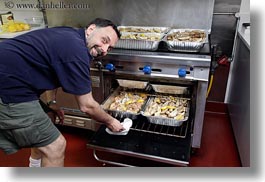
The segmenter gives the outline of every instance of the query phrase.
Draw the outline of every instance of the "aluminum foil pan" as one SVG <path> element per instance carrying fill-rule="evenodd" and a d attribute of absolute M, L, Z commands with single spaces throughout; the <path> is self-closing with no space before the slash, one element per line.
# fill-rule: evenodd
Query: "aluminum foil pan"
<path fill-rule="evenodd" d="M 148 82 L 139 81 L 131 80 L 127 80 L 117 79 L 117 80 L 119 84 L 119 86 L 126 88 L 135 89 L 145 89 L 147 86 Z"/>
<path fill-rule="evenodd" d="M 173 51 L 192 52 L 199 52 L 200 50 L 204 45 L 204 44 L 208 42 L 208 33 L 206 30 L 194 29 L 173 29 L 169 31 L 163 39 L 164 42 L 166 42 L 168 50 Z M 201 37 L 201 39 L 197 40 L 196 41 L 191 39 L 183 40 L 176 39 L 170 40 L 167 39 L 174 34 L 178 33 L 182 33 L 186 31 L 187 32 L 196 31 L 200 31 L 204 33 L 204 37 Z"/>
<path fill-rule="evenodd" d="M 160 93 L 173 94 L 187 94 L 188 92 L 188 88 L 186 87 L 175 86 L 169 85 L 161 85 L 151 84 L 152 87 L 156 93 Z"/>
<path fill-rule="evenodd" d="M 158 27 L 142 26 L 118 26 L 118 29 L 121 33 L 126 32 L 144 33 L 167 33 L 170 29 L 170 27 Z"/>
<path fill-rule="evenodd" d="M 184 98 L 180 98 L 180 100 L 184 101 L 185 99 L 185 104 L 184 111 L 181 116 L 182 117 L 178 117 L 181 115 L 176 115 L 176 117 L 172 118 L 167 117 L 158 115 L 153 115 L 153 113 L 150 117 L 150 113 L 148 113 L 150 108 L 155 110 L 153 111 L 157 112 L 158 110 L 162 111 L 164 109 L 156 109 L 159 108 L 152 104 L 155 102 L 155 98 L 157 97 L 150 97 L 142 111 L 141 114 L 146 117 L 149 122 L 155 124 L 171 126 L 180 126 L 186 121 L 189 119 L 190 102 L 189 100 Z M 173 115 L 174 110 L 173 108 L 171 112 Z M 171 106 L 163 106 L 166 107 L 173 107 Z M 177 107 L 174 108 L 177 109 Z"/>
<path fill-rule="evenodd" d="M 142 92 L 136 92 L 132 89 L 127 89 L 122 87 L 118 87 L 102 104 L 101 106 L 105 111 L 111 115 L 116 118 L 120 118 L 127 117 L 131 119 L 136 119 L 137 117 L 143 109 L 148 99 L 148 97 L 146 93 Z M 146 95 L 146 98 L 142 100 L 141 101 L 141 108 L 136 112 L 131 112 L 124 109 L 113 109 L 111 108 L 111 104 L 115 103 L 118 95 L 119 97 L 121 92 L 133 93 L 138 94 L 142 94 Z M 122 103 L 118 103 L 119 108 L 121 108 L 124 106 L 129 106 L 130 103 L 125 103 L 126 102 L 130 102 L 130 100 L 126 100 L 125 98 L 124 102 L 122 100 Z M 133 100 L 134 102 L 138 102 L 137 100 Z"/>
<path fill-rule="evenodd" d="M 115 46 L 115 48 L 128 49 L 143 50 L 156 51 L 158 48 L 159 43 L 160 43 L 165 35 L 164 33 L 140 33 L 124 32 L 126 33 L 122 33 L 121 39 L 119 39 Z"/>

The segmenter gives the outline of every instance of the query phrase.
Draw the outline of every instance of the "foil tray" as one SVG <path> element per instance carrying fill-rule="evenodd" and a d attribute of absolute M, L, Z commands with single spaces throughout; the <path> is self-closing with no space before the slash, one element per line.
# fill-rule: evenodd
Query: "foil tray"
<path fill-rule="evenodd" d="M 180 120 L 169 118 L 162 117 L 156 116 L 148 116 L 144 114 L 145 110 L 147 109 L 148 105 L 150 105 L 155 98 L 155 96 L 151 97 L 149 97 L 149 98 L 143 109 L 140 113 L 147 118 L 147 119 L 150 123 L 162 125 L 171 126 L 180 126 L 186 121 L 189 119 L 190 102 L 188 101 L 187 103 L 188 105 L 185 111 L 184 118 L 185 119 Z M 184 97 L 183 99 L 185 99 Z"/>
<path fill-rule="evenodd" d="M 187 94 L 188 92 L 188 88 L 186 87 L 177 86 L 167 85 L 163 85 L 151 84 L 152 87 L 156 93 L 174 94 L 179 94 L 177 95 L 181 94 L 184 95 L 182 94 Z"/>
<path fill-rule="evenodd" d="M 206 30 L 196 29 L 171 29 L 165 36 L 163 39 L 163 40 L 166 44 L 167 45 L 167 49 L 171 51 L 189 52 L 199 52 L 204 45 L 204 44 L 208 42 L 208 32 Z M 200 42 L 196 42 L 180 41 L 169 41 L 168 42 L 167 37 L 173 33 L 180 31 L 180 32 L 189 31 L 193 31 L 191 30 L 196 30 L 203 31 L 205 34 L 206 35 L 204 39 Z"/>
<path fill-rule="evenodd" d="M 115 48 L 126 49 L 142 50 L 155 51 L 157 50 L 160 42 L 161 42 L 165 35 L 164 33 L 138 33 L 130 32 L 126 32 L 121 34 L 123 35 L 121 36 L 128 36 L 132 35 L 133 36 L 141 34 L 142 35 L 149 37 L 154 36 L 159 37 L 158 40 L 148 40 L 130 39 L 119 39 L 115 46 Z"/>
<path fill-rule="evenodd" d="M 151 116 L 145 116 L 150 123 L 155 124 L 168 126 L 172 126 L 176 127 L 181 126 L 184 122 L 188 120 L 188 118 L 187 116 L 185 120 L 178 120 L 166 118 Z"/>
<path fill-rule="evenodd" d="M 109 114 L 115 118 L 122 118 L 127 117 L 133 120 L 137 119 L 139 115 L 146 117 L 148 122 L 155 124 L 171 126 L 181 126 L 184 122 L 188 120 L 189 118 L 190 103 L 189 98 L 179 97 L 176 95 L 182 94 L 180 95 L 186 94 L 188 90 L 187 87 L 168 86 L 166 85 L 157 85 L 151 84 L 151 85 L 154 89 L 156 92 L 156 94 L 148 94 L 148 91 L 146 91 L 146 87 L 148 86 L 148 83 L 139 81 L 128 82 L 128 80 L 119 80 L 120 79 L 117 80 L 120 85 L 101 105 L 102 108 Z M 155 98 L 155 97 L 160 95 L 163 96 L 170 96 L 177 97 L 181 99 L 185 99 L 188 100 L 187 105 L 188 103 L 186 110 L 185 109 L 184 119 L 180 120 L 169 118 L 162 117 L 158 116 L 148 116 L 144 114 L 145 111 L 151 103 Z M 142 93 L 147 95 L 147 97 L 144 101 L 140 110 L 136 113 L 114 110 L 109 109 L 111 104 L 115 101 L 115 97 L 119 95 L 121 91 L 132 92 L 134 92 L 140 94 Z M 175 88 L 175 92 L 172 93 L 170 90 L 174 90 Z M 165 88 L 169 92 L 165 93 Z M 164 93 L 159 93 L 159 92 L 163 92 Z"/>
<path fill-rule="evenodd" d="M 127 32 L 144 33 L 167 33 L 170 29 L 170 27 L 159 27 L 143 26 L 117 26 L 118 30 L 122 33 Z"/>
<path fill-rule="evenodd" d="M 144 90 L 147 86 L 148 82 L 138 81 L 133 80 L 129 80 L 117 79 L 119 86 L 124 87 L 122 88 L 137 89 L 142 89 Z"/>
<path fill-rule="evenodd" d="M 132 119 L 136 119 L 137 117 L 143 109 L 143 108 L 148 100 L 148 96 L 146 99 L 143 103 L 142 108 L 136 113 L 129 112 L 123 111 L 113 110 L 109 109 L 111 104 L 114 102 L 115 98 L 115 97 L 119 95 L 121 91 L 131 92 L 140 93 L 138 94 L 142 93 L 146 94 L 148 93 L 144 93 L 144 91 L 141 92 L 137 90 L 138 91 L 136 91 L 132 89 L 124 88 L 119 86 L 105 101 L 101 104 L 101 106 L 107 113 L 116 118 L 128 117 L 128 118 Z"/>

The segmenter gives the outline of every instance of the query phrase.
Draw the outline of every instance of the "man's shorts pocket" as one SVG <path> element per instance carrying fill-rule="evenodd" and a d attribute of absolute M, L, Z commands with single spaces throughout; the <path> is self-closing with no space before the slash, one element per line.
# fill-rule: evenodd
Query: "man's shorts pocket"
<path fill-rule="evenodd" d="M 18 146 L 23 147 L 28 147 L 40 142 L 40 133 L 37 127 L 34 124 L 27 127 L 20 128 L 11 130 L 13 137 L 18 145 Z"/>

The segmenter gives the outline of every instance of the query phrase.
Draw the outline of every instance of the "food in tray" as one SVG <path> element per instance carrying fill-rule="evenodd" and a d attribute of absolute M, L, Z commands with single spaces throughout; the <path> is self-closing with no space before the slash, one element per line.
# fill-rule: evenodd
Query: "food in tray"
<path fill-rule="evenodd" d="M 162 38 L 161 35 L 156 34 L 152 34 L 136 33 L 130 33 L 126 34 L 122 34 L 121 39 L 126 39 L 141 40 L 156 41 L 162 40 L 160 39 Z"/>
<path fill-rule="evenodd" d="M 147 95 L 143 93 L 138 93 L 122 91 L 121 93 L 114 98 L 114 102 L 111 103 L 109 109 L 112 110 L 127 112 L 134 113 L 138 113 L 142 107 L 144 103 L 147 98 Z"/>
<path fill-rule="evenodd" d="M 129 32 L 144 33 L 162 33 L 165 31 L 161 28 L 153 27 L 118 27 L 118 30 L 121 32 Z"/>
<path fill-rule="evenodd" d="M 170 33 L 167 37 L 167 41 L 175 41 L 192 42 L 202 42 L 204 41 L 206 37 L 206 33 L 204 31 L 198 30 L 186 30 L 184 31 L 177 31 Z"/>
<path fill-rule="evenodd" d="M 187 99 L 170 96 L 157 96 L 149 103 L 144 113 L 145 116 L 154 116 L 168 118 L 174 119 L 180 121 L 185 119 L 185 115 L 187 111 L 188 107 L 188 101 Z"/>
<path fill-rule="evenodd" d="M 23 22 L 13 21 L 9 21 L 9 22 L 1 26 L 0 27 L 2 29 L 1 33 L 10 33 L 19 32 L 23 31 L 30 30 L 30 28 L 31 28 L 29 24 Z"/>

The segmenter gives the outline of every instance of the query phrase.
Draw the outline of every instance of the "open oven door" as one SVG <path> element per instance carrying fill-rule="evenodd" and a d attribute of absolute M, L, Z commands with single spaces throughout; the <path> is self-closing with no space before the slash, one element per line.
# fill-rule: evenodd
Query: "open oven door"
<path fill-rule="evenodd" d="M 105 125 L 101 125 L 100 127 L 92 137 L 87 145 L 87 147 L 94 150 L 94 155 L 95 159 L 101 162 L 106 163 L 112 164 L 120 166 L 140 166 L 138 165 L 132 165 L 113 161 L 116 159 L 100 159 L 97 155 L 97 151 L 106 152 L 114 154 L 136 158 L 144 159 L 172 165 L 181 166 L 188 166 L 189 164 L 191 149 L 191 144 L 192 136 L 191 132 L 192 122 L 189 120 L 185 122 L 180 126 L 175 127 L 171 126 L 166 126 L 155 124 L 148 122 L 147 118 L 141 115 L 140 114 L 137 118 L 133 119 L 133 124 L 127 135 L 110 135 L 105 131 L 106 127 Z M 120 118 L 121 122 L 125 118 Z"/>

